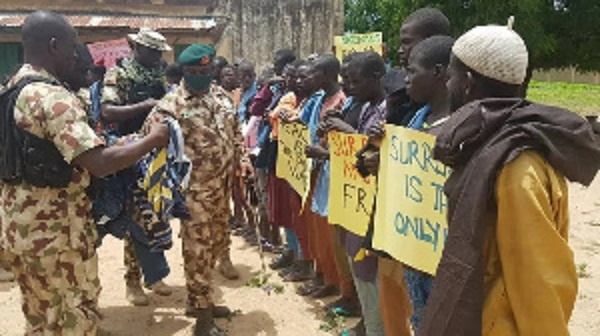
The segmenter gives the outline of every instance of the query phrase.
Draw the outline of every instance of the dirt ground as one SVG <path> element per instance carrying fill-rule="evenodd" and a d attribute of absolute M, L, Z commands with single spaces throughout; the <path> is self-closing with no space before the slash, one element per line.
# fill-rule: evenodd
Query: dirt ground
<path fill-rule="evenodd" d="M 246 246 L 240 239 L 234 238 L 231 257 L 243 276 L 237 281 L 227 281 L 215 274 L 215 282 L 219 285 L 215 295 L 219 302 L 241 312 L 230 320 L 218 320 L 219 325 L 229 331 L 230 336 L 278 335 L 285 336 L 315 336 L 328 334 L 318 329 L 323 322 L 319 316 L 323 302 L 304 299 L 294 294 L 295 285 L 285 284 L 283 294 L 269 294 L 259 288 L 252 288 L 245 285 L 247 280 L 256 276 L 260 270 L 261 263 L 257 249 Z M 151 305 L 147 307 L 135 307 L 128 305 L 124 295 L 122 242 L 108 237 L 100 249 L 100 272 L 103 289 L 100 299 L 101 312 L 105 315 L 101 327 L 110 335 L 126 336 L 131 335 L 157 336 L 172 335 L 191 335 L 193 320 L 184 317 L 185 291 L 179 242 L 167 253 L 172 271 L 166 282 L 176 289 L 171 297 L 151 296 Z M 580 275 L 579 294 L 570 328 L 572 336 L 600 336 L 600 176 L 589 189 L 576 185 L 571 185 L 571 241 Z M 20 309 L 20 296 L 18 288 L 13 284 L 0 284 L 0 334 L 5 336 L 22 335 L 24 321 Z M 272 282 L 281 282 L 275 275 Z"/>

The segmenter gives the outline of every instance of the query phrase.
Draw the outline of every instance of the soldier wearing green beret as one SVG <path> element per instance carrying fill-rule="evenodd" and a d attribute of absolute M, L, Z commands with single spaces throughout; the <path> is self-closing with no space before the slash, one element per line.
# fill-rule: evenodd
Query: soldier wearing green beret
<path fill-rule="evenodd" d="M 212 89 L 214 48 L 208 45 L 197 44 L 189 47 L 179 56 L 178 63 L 183 66 L 184 78 L 181 86 L 168 94 L 158 103 L 149 116 L 144 129 L 168 116 L 176 119 L 180 123 L 185 141 L 185 151 L 193 165 L 187 197 L 187 205 L 192 219 L 182 222 L 181 228 L 182 247 L 188 299 L 186 314 L 197 318 L 195 335 L 208 336 L 226 335 L 215 326 L 213 318 L 223 313 L 224 307 L 215 308 L 213 302 L 211 272 L 217 260 L 229 247 L 229 229 L 230 205 L 233 171 L 239 168 L 243 175 L 252 174 L 252 168 L 247 157 L 238 119 L 228 108 Z"/>

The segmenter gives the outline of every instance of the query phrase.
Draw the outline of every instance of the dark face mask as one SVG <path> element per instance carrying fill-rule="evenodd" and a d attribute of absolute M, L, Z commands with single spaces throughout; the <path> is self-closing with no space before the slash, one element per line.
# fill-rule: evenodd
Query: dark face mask
<path fill-rule="evenodd" d="M 189 74 L 185 74 L 184 79 L 187 87 L 195 91 L 203 91 L 209 88 L 210 84 L 211 84 L 213 79 L 213 75 L 203 75 Z"/>

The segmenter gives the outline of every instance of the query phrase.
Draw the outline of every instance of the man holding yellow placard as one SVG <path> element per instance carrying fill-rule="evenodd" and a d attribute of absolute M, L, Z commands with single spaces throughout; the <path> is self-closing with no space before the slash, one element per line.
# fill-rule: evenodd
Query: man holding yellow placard
<path fill-rule="evenodd" d="M 404 264 L 404 276 L 411 299 L 414 312 L 411 320 L 414 331 L 418 332 L 424 309 L 430 292 L 434 274 L 442 252 L 447 231 L 446 218 L 447 205 L 442 187 L 449 172 L 444 165 L 433 159 L 434 136 L 416 131 L 435 133 L 436 127 L 445 121 L 450 109 L 445 82 L 453 39 L 446 36 L 433 36 L 415 45 L 410 56 L 407 70 L 408 91 L 412 101 L 427 104 L 417 112 L 406 127 L 410 129 L 387 126 L 385 139 L 382 144 L 380 179 L 373 244 L 376 249 L 385 251 Z"/>
<path fill-rule="evenodd" d="M 361 305 L 367 335 L 384 335 L 384 328 L 379 303 L 379 292 L 377 284 L 377 256 L 367 256 L 358 261 L 354 258 L 361 249 L 372 209 L 375 188 L 373 179 L 362 178 L 353 163 L 354 159 L 350 161 L 348 157 L 354 158 L 359 150 L 366 142 L 366 136 L 357 134 L 344 134 L 334 132 L 329 134 L 332 146 L 332 178 L 330 186 L 330 222 L 343 226 L 343 241 L 351 266 L 355 284 Z M 340 115 L 330 114 L 322 127 L 328 131 L 352 131 L 363 134 L 375 123 L 384 119 L 386 111 L 384 86 L 382 79 L 386 72 L 385 64 L 381 56 L 373 52 L 365 52 L 354 55 L 348 65 L 348 85 L 356 100 L 364 104 L 362 108 L 355 128 L 344 125 Z M 344 212 L 354 219 L 342 216 Z M 354 205 L 348 206 L 350 200 Z"/>

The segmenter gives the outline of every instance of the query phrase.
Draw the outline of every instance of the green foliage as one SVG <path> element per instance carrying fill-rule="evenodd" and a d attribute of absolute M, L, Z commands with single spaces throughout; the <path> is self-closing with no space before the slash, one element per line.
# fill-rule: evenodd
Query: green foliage
<path fill-rule="evenodd" d="M 345 317 L 337 314 L 329 310 L 322 318 L 322 322 L 319 327 L 319 330 L 326 332 L 333 332 L 337 333 L 343 329 L 345 322 Z"/>
<path fill-rule="evenodd" d="M 514 28 L 525 40 L 530 51 L 531 62 L 534 68 L 558 68 L 574 66 L 583 71 L 590 70 L 600 70 L 600 34 L 598 34 L 598 17 L 600 17 L 600 1 L 590 0 L 419 0 L 345 0 L 346 30 L 350 32 L 362 33 L 372 31 L 382 31 L 390 51 L 389 56 L 394 55 L 399 46 L 399 32 L 403 19 L 413 11 L 422 7 L 436 7 L 443 11 L 452 22 L 456 37 L 476 25 L 489 24 L 506 24 L 508 17 L 514 15 L 516 19 Z"/>
<path fill-rule="evenodd" d="M 261 274 L 250 279 L 246 282 L 246 286 L 252 288 L 260 288 L 269 295 L 272 293 L 278 294 L 282 294 L 285 290 L 283 285 L 271 282 L 269 280 L 273 274 Z"/>

